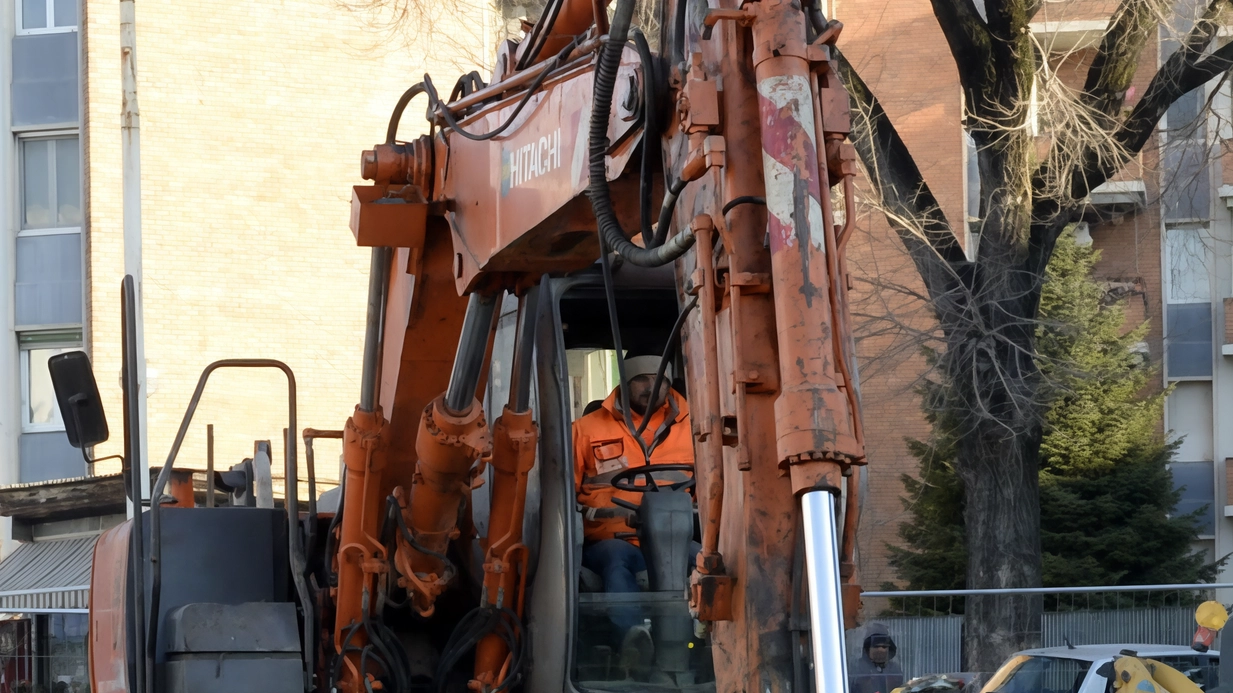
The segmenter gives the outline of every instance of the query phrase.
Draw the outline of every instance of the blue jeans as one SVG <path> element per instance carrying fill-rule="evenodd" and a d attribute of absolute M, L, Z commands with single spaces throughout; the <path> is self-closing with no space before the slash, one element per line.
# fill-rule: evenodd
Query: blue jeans
<path fill-rule="evenodd" d="M 620 593 L 640 592 L 635 576 L 639 572 L 647 570 L 645 560 L 639 548 L 622 539 L 605 539 L 584 547 L 582 562 L 583 566 L 599 575 L 603 581 L 605 592 Z M 611 608 L 610 618 L 618 630 L 618 639 L 632 627 L 641 624 L 643 620 L 641 610 L 635 605 Z"/>
<path fill-rule="evenodd" d="M 605 592 L 618 593 L 631 593 L 641 591 L 636 580 L 636 573 L 648 570 L 645 559 L 639 548 L 622 539 L 605 539 L 584 547 L 582 562 L 583 566 L 599 575 L 603 581 Z M 643 623 L 641 609 L 634 605 L 611 608 L 610 617 L 620 636 L 634 626 Z M 691 542 L 689 568 L 692 572 L 701 545 L 697 542 Z"/>

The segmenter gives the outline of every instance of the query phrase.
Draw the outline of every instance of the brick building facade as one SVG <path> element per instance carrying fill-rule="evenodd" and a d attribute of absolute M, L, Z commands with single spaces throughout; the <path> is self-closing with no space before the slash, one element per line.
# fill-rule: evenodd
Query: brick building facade
<path fill-rule="evenodd" d="M 1140 348 L 1160 373 L 1153 387 L 1175 387 L 1166 404 L 1164 429 L 1183 442 L 1172 467 L 1175 485 L 1184 489 L 1179 513 L 1205 508 L 1197 547 L 1215 559 L 1233 552 L 1233 529 L 1226 457 L 1233 456 L 1233 436 L 1214 423 L 1233 406 L 1233 331 L 1226 329 L 1233 290 L 1230 209 L 1233 176 L 1224 143 L 1230 135 L 1230 87 L 1217 80 L 1182 98 L 1166 115 L 1157 137 L 1116 177 L 1093 192 L 1078 236 L 1102 252 L 1096 273 L 1114 296 L 1127 298 L 1128 326 L 1149 320 L 1151 329 Z M 862 582 L 868 589 L 897 579 L 887 562 L 887 544 L 899 544 L 898 526 L 907 519 L 901 474 L 917 474 L 917 461 L 909 455 L 903 438 L 928 436 L 913 389 L 925 369 L 913 331 L 893 327 L 895 321 L 919 330 L 932 324 L 922 305 L 896 297 L 895 281 L 916 289 L 915 272 L 885 220 L 874 210 L 863 210 L 852 263 L 865 314 L 892 314 L 894 321 L 867 318 L 858 330 L 869 336 L 861 341 L 863 391 L 870 460 L 861 539 Z M 881 100 L 950 221 L 974 221 L 964 239 L 970 251 L 978 239 L 978 173 L 961 122 L 962 91 L 952 57 L 928 1 L 835 0 L 831 12 L 846 25 L 841 40 L 843 50 Z M 1051 78 L 1068 89 L 1081 89 L 1088 67 L 1116 3 L 1092 0 L 1044 4 L 1030 26 L 1038 44 L 1049 56 Z M 1201 6 L 1178 2 L 1178 16 L 1146 47 L 1126 107 L 1142 96 L 1157 68 L 1176 44 L 1169 39 L 1192 26 L 1187 18 Z M 1049 144 L 1047 88 L 1040 81 L 1028 121 L 1043 153 Z"/>

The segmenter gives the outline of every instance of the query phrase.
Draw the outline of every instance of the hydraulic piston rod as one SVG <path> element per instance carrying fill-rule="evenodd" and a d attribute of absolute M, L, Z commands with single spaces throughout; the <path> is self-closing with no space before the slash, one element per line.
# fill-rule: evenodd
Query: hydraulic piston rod
<path fill-rule="evenodd" d="M 456 357 L 444 403 L 448 410 L 456 414 L 467 414 L 475 395 L 475 391 L 482 371 L 485 349 L 491 329 L 493 316 L 499 296 L 498 292 L 488 295 L 473 292 L 470 296 Z"/>
<path fill-rule="evenodd" d="M 819 693 L 848 693 L 845 651 L 836 522 L 836 497 L 828 490 L 818 490 L 805 493 L 801 499 L 805 539 L 806 567 L 810 605 L 810 620 L 815 690 Z"/>

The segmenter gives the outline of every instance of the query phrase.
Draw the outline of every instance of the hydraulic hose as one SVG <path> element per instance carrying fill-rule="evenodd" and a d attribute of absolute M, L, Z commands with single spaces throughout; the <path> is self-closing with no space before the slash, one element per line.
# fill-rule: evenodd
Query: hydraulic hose
<path fill-rule="evenodd" d="M 615 83 L 621 56 L 628 38 L 635 0 L 618 0 L 607 42 L 604 46 L 595 74 L 595 88 L 589 132 L 589 168 L 590 180 L 588 192 L 601 236 L 607 246 L 635 265 L 646 267 L 658 267 L 674 261 L 685 253 L 695 242 L 691 229 L 685 229 L 658 247 L 642 248 L 632 243 L 626 236 L 616 216 L 606 175 L 606 158 L 610 144 L 607 132 Z"/>

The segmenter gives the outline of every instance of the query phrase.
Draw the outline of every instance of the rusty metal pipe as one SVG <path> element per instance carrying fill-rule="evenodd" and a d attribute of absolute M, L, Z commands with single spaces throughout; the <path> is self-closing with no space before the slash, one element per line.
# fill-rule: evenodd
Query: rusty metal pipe
<path fill-rule="evenodd" d="M 453 573 L 445 558 L 450 541 L 458 535 L 459 513 L 469 492 L 470 470 L 473 463 L 490 449 L 491 440 L 483 409 L 474 396 L 474 381 L 469 389 L 470 401 L 461 415 L 451 412 L 445 403 L 445 394 L 432 401 L 424 410 L 415 444 L 418 461 L 407 508 L 402 511 L 415 544 L 411 545 L 400 534 L 395 563 L 413 594 L 413 605 L 421 616 L 427 617 L 433 612 L 436 597 L 443 591 Z M 476 345 L 481 354 L 486 344 L 486 335 Z M 483 324 L 486 328 L 492 324 L 491 313 Z"/>
<path fill-rule="evenodd" d="M 845 570 L 844 565 L 855 566 L 854 560 L 856 535 L 859 519 L 860 483 L 861 467 L 853 467 L 850 474 L 846 479 L 846 494 L 844 512 L 844 522 L 840 556 L 841 570 Z M 855 570 L 848 574 L 844 575 L 844 584 L 855 584 Z"/>
<path fill-rule="evenodd" d="M 855 197 L 853 176 L 844 176 L 843 182 L 844 192 L 845 219 L 842 230 L 838 233 L 838 248 L 842 257 L 844 253 L 847 243 L 851 236 L 851 232 L 854 228 L 854 223 L 856 215 Z"/>
<path fill-rule="evenodd" d="M 774 405 L 778 460 L 789 468 L 795 494 L 815 488 L 842 488 L 841 467 L 864 456 L 851 431 L 848 401 L 839 390 L 832 356 L 835 320 L 830 299 L 832 288 L 825 247 L 828 232 L 832 234 L 826 166 L 818 159 L 812 74 L 806 54 L 804 13 L 790 0 L 762 0 L 753 29 L 755 70 L 761 115 L 761 133 L 771 255 L 773 295 L 782 387 Z"/>
<path fill-rule="evenodd" d="M 701 306 L 701 328 L 705 363 L 706 381 L 699 404 L 704 405 L 693 409 L 693 415 L 696 427 L 698 451 L 696 466 L 702 485 L 702 496 L 706 510 L 705 521 L 702 526 L 702 550 L 698 560 L 703 561 L 705 556 L 712 556 L 718 553 L 719 532 L 722 516 L 724 488 L 722 440 L 722 421 L 720 412 L 719 363 L 716 329 L 716 281 L 713 256 L 713 231 L 696 227 L 697 247 L 697 265 L 702 274 L 699 290 L 699 302 Z"/>
<path fill-rule="evenodd" d="M 354 652 L 343 652 L 343 644 L 351 628 L 365 619 L 371 608 L 365 596 L 376 594 L 376 574 L 386 563 L 385 550 L 378 538 L 382 504 L 380 494 L 381 478 L 387 459 L 386 453 L 390 434 L 388 423 L 383 417 L 379 407 L 374 412 L 367 412 L 358 406 L 347 422 L 343 434 L 343 457 L 344 467 L 343 496 L 338 507 L 347 509 L 342 515 L 336 560 L 338 580 L 333 641 L 337 652 L 344 655 L 349 663 L 337 688 L 350 693 L 362 691 L 363 682 L 358 679 L 358 655 Z M 356 629 L 347 645 L 361 648 L 367 643 L 365 629 Z"/>
<path fill-rule="evenodd" d="M 551 68 L 551 62 L 545 61 L 516 73 L 507 79 L 472 93 L 444 106 L 454 115 L 460 115 L 468 109 L 476 105 L 501 96 L 509 92 L 532 83 L 543 71 Z M 600 44 L 599 37 L 593 37 L 582 42 L 573 50 L 560 67 L 558 71 L 565 72 L 586 63 L 578 59 L 595 51 Z"/>
<path fill-rule="evenodd" d="M 523 606 L 521 585 L 525 577 L 526 552 L 516 550 L 522 547 L 522 535 L 529 470 L 533 469 L 538 438 L 538 430 L 530 410 L 515 412 L 507 405 L 493 426 L 492 485 L 489 524 L 481 600 L 484 604 L 498 608 L 507 608 L 521 616 Z M 484 636 L 477 645 L 475 663 L 475 681 L 490 687 L 498 685 L 509 653 L 504 640 L 494 632 Z M 513 561 L 510 554 L 520 554 L 522 561 Z"/>
<path fill-rule="evenodd" d="M 342 440 L 344 431 L 338 430 L 322 430 L 311 428 L 305 428 L 302 433 L 305 449 L 306 472 L 308 479 L 308 502 L 309 506 L 308 517 L 308 541 L 306 545 L 306 556 L 312 556 L 316 546 L 318 512 L 315 473 L 315 462 L 313 442 L 317 438 Z"/>

